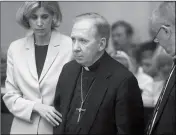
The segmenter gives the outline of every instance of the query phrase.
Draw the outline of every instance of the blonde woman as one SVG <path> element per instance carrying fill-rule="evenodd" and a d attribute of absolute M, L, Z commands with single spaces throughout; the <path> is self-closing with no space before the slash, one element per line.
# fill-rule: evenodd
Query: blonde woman
<path fill-rule="evenodd" d="M 55 28 L 58 27 L 62 19 L 62 15 L 59 6 L 57 2 L 37 1 L 32 1 L 30 2 L 25 2 L 19 9 L 17 13 L 17 20 L 20 25 L 27 29 L 33 30 L 32 33 L 21 39 L 12 42 L 8 50 L 7 59 L 7 71 L 6 88 L 6 92 L 3 98 L 6 105 L 9 110 L 14 116 L 14 118 L 11 129 L 11 134 L 53 134 L 53 126 L 59 126 L 60 122 L 62 122 L 62 116 L 53 106 L 53 99 L 55 94 L 56 84 L 63 66 L 66 63 L 72 59 L 72 43 L 70 38 L 58 32 Z"/>

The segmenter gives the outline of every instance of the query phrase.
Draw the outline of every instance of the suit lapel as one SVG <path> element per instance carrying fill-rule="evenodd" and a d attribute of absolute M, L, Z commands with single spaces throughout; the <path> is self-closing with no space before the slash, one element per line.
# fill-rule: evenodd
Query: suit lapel
<path fill-rule="evenodd" d="M 41 71 L 41 75 L 39 79 L 39 84 L 43 79 L 44 77 L 47 73 L 51 67 L 54 62 L 56 58 L 59 53 L 60 43 L 58 39 L 59 39 L 59 35 L 58 37 L 57 34 L 53 31 L 51 36 L 50 43 L 48 47 L 48 49 L 45 61 L 42 72 Z"/>
<path fill-rule="evenodd" d="M 27 53 L 27 58 L 29 69 L 32 75 L 37 81 L 41 82 L 44 77 L 51 67 L 55 60 L 59 52 L 59 50 L 60 42 L 61 42 L 59 38 L 60 36 L 58 32 L 53 31 L 51 35 L 50 43 L 48 47 L 48 50 L 45 61 L 41 75 L 39 79 L 38 78 L 37 70 L 36 68 L 35 53 L 34 40 L 33 33 L 28 36 L 27 38 L 27 42 L 25 44 L 27 52 L 26 55 Z"/>
<path fill-rule="evenodd" d="M 160 118 L 165 106 L 166 105 L 170 94 L 175 84 L 175 68 L 171 76 L 168 84 L 166 90 L 161 104 L 160 105 L 156 119 L 154 125 L 155 123 L 154 127 L 156 125 L 159 120 L 159 118 Z"/>
<path fill-rule="evenodd" d="M 38 76 L 36 68 L 35 54 L 34 43 L 34 39 L 32 35 L 28 37 L 27 38 L 27 42 L 25 44 L 26 49 L 27 61 L 29 69 L 29 70 L 31 73 L 31 74 L 34 78 L 34 79 L 38 81 Z"/>
<path fill-rule="evenodd" d="M 101 62 L 98 70 L 97 73 L 96 77 L 92 85 L 90 94 L 88 98 L 85 102 L 85 105 L 82 107 L 87 110 L 86 111 L 82 117 L 79 124 L 78 123 L 77 129 L 77 133 L 80 132 L 79 134 L 87 134 L 89 131 L 94 121 L 99 110 L 100 106 L 102 103 L 107 91 L 109 82 L 109 79 L 112 74 L 112 73 L 108 71 L 111 71 L 106 68 L 108 64 L 107 63 L 107 59 L 109 56 L 108 57 L 106 53 L 105 55 Z M 82 127 L 84 128 L 81 128 Z"/>
<path fill-rule="evenodd" d="M 75 61 L 74 65 L 73 66 L 69 66 L 71 67 L 67 70 L 66 69 L 67 74 L 66 77 L 67 75 L 65 82 L 64 87 L 65 85 L 64 90 L 62 96 L 63 99 L 65 99 L 61 102 L 63 102 L 62 104 L 64 105 L 63 109 L 64 107 L 63 114 L 64 114 L 63 119 L 64 120 L 62 125 L 64 126 L 61 128 L 64 128 L 64 127 L 66 123 L 65 124 L 66 117 L 70 108 L 70 106 L 72 99 L 74 95 L 74 91 L 76 86 L 77 80 L 79 76 L 81 69 L 81 65 L 80 65 Z M 65 129 L 61 129 L 63 130 Z"/>

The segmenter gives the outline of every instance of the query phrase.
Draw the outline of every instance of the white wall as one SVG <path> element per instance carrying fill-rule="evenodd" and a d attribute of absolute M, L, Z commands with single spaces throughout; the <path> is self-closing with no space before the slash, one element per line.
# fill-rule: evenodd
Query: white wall
<path fill-rule="evenodd" d="M 76 15 L 87 12 L 95 12 L 99 13 L 105 17 L 109 22 L 111 24 L 117 20 L 122 19 L 127 21 L 133 25 L 135 30 L 135 40 L 139 42 L 143 42 L 144 41 L 149 40 L 148 27 L 148 18 L 150 17 L 152 9 L 153 9 L 158 2 L 60 2 L 60 6 L 62 11 L 63 17 L 63 22 L 60 27 L 59 30 L 63 33 L 67 35 L 70 35 L 73 20 Z M 2 3 L 1 1 L 1 45 L 2 51 L 6 53 L 10 43 L 15 40 L 24 36 L 26 32 L 25 30 L 16 23 L 15 18 L 16 12 L 22 2 L 7 2 L 3 1 Z"/>

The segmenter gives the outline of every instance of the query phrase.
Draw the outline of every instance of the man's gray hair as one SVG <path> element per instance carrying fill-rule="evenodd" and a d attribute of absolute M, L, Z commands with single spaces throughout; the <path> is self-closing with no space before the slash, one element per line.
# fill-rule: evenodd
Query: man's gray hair
<path fill-rule="evenodd" d="M 156 20 L 160 20 L 161 23 L 163 23 L 163 25 L 167 25 L 169 24 L 175 26 L 175 18 L 176 20 L 175 15 L 175 2 L 171 1 L 173 2 L 169 1 L 171 2 L 163 2 L 160 4 L 159 5 L 153 12 L 153 14 L 152 19 Z"/>
<path fill-rule="evenodd" d="M 81 14 L 77 16 L 76 15 L 75 23 L 77 20 L 86 19 L 91 19 L 96 22 L 94 23 L 96 24 L 94 24 L 97 29 L 97 33 L 99 37 L 100 36 L 102 38 L 106 38 L 106 45 L 107 47 L 110 35 L 110 26 L 107 20 L 102 16 L 100 14 L 91 12 L 92 13 L 87 13 Z"/>

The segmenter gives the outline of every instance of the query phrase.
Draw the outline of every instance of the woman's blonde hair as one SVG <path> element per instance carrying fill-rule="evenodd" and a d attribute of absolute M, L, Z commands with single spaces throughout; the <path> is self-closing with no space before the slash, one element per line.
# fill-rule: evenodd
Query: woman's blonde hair
<path fill-rule="evenodd" d="M 16 19 L 18 23 L 22 26 L 27 29 L 30 29 L 29 20 L 29 18 L 32 12 L 38 8 L 43 7 L 50 13 L 54 16 L 56 17 L 53 20 L 51 27 L 53 30 L 56 27 L 58 27 L 62 20 L 62 16 L 61 11 L 59 5 L 57 1 L 31 1 L 29 2 L 25 2 L 18 10 L 16 14 Z"/>

